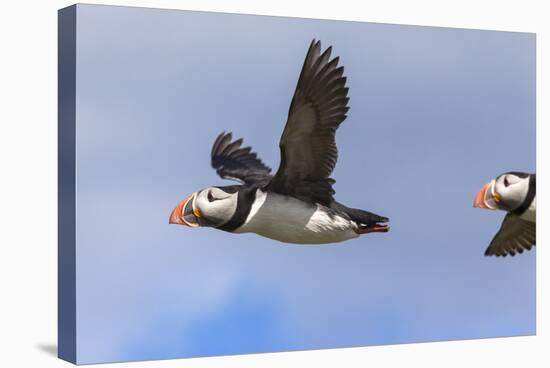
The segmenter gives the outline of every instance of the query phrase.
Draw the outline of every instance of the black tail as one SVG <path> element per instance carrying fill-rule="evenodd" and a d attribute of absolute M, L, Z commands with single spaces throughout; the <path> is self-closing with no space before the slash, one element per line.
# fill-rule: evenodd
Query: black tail
<path fill-rule="evenodd" d="M 385 217 L 363 210 L 359 209 L 349 208 L 335 201 L 331 204 L 331 208 L 337 211 L 346 213 L 351 219 L 359 224 L 370 225 L 374 225 L 377 223 L 389 222 L 389 218 Z"/>

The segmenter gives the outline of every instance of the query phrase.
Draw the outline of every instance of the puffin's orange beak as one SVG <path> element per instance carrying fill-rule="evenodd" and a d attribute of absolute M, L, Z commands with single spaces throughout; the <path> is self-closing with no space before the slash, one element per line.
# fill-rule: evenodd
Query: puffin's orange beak
<path fill-rule="evenodd" d="M 185 206 L 191 197 L 191 195 L 180 202 L 178 204 L 172 211 L 170 216 L 169 223 L 172 224 L 187 225 L 183 220 L 183 210 Z"/>
<path fill-rule="evenodd" d="M 490 208 L 486 205 L 484 200 L 488 190 L 490 186 L 490 183 L 487 183 L 478 191 L 475 197 L 474 202 L 474 207 L 477 208 L 483 208 L 487 209 Z"/>
<path fill-rule="evenodd" d="M 193 210 L 193 200 L 196 193 L 192 194 L 180 202 L 178 204 L 173 210 L 170 215 L 169 222 L 170 224 L 174 224 L 185 225 L 191 227 L 195 227 L 199 226 L 198 221 L 196 215 L 196 211 Z"/>
<path fill-rule="evenodd" d="M 498 193 L 493 193 L 492 188 L 494 184 L 494 180 L 484 185 L 478 192 L 475 197 L 474 202 L 474 208 L 493 209 L 491 210 L 497 209 L 497 204 L 500 200 L 500 196 L 498 196 Z"/>

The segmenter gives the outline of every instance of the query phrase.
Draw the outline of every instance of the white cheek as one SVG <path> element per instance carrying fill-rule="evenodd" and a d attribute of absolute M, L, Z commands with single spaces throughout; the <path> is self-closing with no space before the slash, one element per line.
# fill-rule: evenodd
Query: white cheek
<path fill-rule="evenodd" d="M 524 199 L 527 194 L 528 189 L 528 185 L 525 180 L 517 183 L 509 185 L 508 187 L 504 187 L 500 193 L 502 197 L 507 199 L 515 204 L 520 204 Z"/>
<path fill-rule="evenodd" d="M 201 208 L 203 215 L 209 220 L 219 225 L 224 223 L 230 220 L 236 210 L 236 198 L 229 198 L 205 203 Z"/>
<path fill-rule="evenodd" d="M 499 194 L 503 196 L 505 196 L 508 192 L 510 187 L 505 186 L 504 183 L 503 179 L 501 179 L 495 183 L 495 191 Z"/>

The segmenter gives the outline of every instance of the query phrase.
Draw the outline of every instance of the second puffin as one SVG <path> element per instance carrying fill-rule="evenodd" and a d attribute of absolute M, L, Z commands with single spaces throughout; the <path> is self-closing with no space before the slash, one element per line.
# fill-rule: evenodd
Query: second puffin
<path fill-rule="evenodd" d="M 231 133 L 222 133 L 215 140 L 211 154 L 211 164 L 222 178 L 238 180 L 242 185 L 211 187 L 196 192 L 179 203 L 171 213 L 169 223 L 193 227 L 206 226 L 234 233 L 252 232 L 282 242 L 302 244 L 319 244 L 345 241 L 367 233 L 388 231 L 388 218 L 366 211 L 347 207 L 334 200 L 333 180 L 330 176 L 337 162 L 336 130 L 346 117 L 349 98 L 342 66 L 338 67 L 339 57 L 330 58 L 331 46 L 321 53 L 320 41 L 313 40 L 307 53 L 290 107 L 287 122 L 280 141 L 280 165 L 275 175 L 271 175 L 271 169 L 265 165 L 249 147 L 241 147 L 242 139 L 232 141 Z"/>

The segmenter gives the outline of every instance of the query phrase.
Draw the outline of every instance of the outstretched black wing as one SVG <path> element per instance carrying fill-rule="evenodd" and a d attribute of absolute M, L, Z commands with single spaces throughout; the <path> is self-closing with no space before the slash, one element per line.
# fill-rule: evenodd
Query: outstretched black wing
<path fill-rule="evenodd" d="M 347 94 L 346 79 L 343 75 L 344 67 L 338 67 L 338 56 L 330 60 L 331 47 L 327 48 L 322 54 L 320 41 L 313 40 L 307 53 L 290 107 L 287 122 L 280 141 L 281 162 L 279 168 L 270 185 L 272 191 L 323 204 L 329 206 L 333 199 L 334 190 L 331 188 L 335 181 L 329 177 L 335 166 L 337 159 L 337 149 L 335 141 L 336 130 L 346 117 L 348 99 Z"/>
<path fill-rule="evenodd" d="M 228 133 L 222 132 L 216 139 L 213 145 L 211 153 L 211 164 L 221 178 L 236 180 L 246 184 L 263 184 L 268 182 L 273 177 L 270 175 L 271 169 L 264 164 L 257 156 L 257 154 L 251 151 L 251 147 L 241 147 L 243 140 L 239 139 L 232 141 L 232 136 L 231 132 Z"/>
<path fill-rule="evenodd" d="M 521 253 L 525 250 L 529 250 L 536 244 L 536 223 L 524 220 L 514 214 L 508 213 L 504 219 L 500 229 L 491 242 L 485 253 L 486 256 L 492 255 L 501 256 L 505 256 L 509 255 L 513 256 L 517 253 Z"/>

